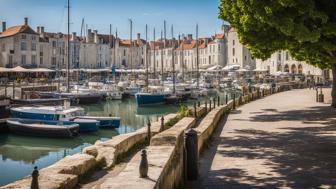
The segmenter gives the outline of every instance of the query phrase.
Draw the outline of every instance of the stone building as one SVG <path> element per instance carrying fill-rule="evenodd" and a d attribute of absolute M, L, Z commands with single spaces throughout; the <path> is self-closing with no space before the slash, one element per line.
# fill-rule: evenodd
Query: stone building
<path fill-rule="evenodd" d="M 254 69 L 256 64 L 256 62 L 251 55 L 250 51 L 243 45 L 240 42 L 238 37 L 238 33 L 236 32 L 234 28 L 231 28 L 228 33 L 227 39 L 228 38 L 227 44 L 228 52 L 228 65 L 239 65 L 241 69 L 242 68 Z"/>
<path fill-rule="evenodd" d="M 297 61 L 293 59 L 290 55 L 288 51 L 279 51 L 277 52 L 272 54 L 270 58 L 264 61 L 263 61 L 259 59 L 256 60 L 256 66 L 258 70 L 268 70 L 270 74 L 275 74 L 278 72 L 286 72 L 294 74 L 301 74 L 313 76 L 316 80 L 327 79 L 329 79 L 329 72 L 327 69 L 326 71 L 322 70 L 303 61 Z"/>
<path fill-rule="evenodd" d="M 28 24 L 28 18 L 24 18 L 24 24 L 11 27 L 7 29 L 5 21 L 3 24 L 3 30 L 0 35 L 0 66 L 5 67 L 14 67 L 18 66 L 33 67 L 38 67 L 40 60 L 39 55 L 40 57 L 39 48 L 40 50 L 39 43 L 39 34 L 34 31 Z"/>

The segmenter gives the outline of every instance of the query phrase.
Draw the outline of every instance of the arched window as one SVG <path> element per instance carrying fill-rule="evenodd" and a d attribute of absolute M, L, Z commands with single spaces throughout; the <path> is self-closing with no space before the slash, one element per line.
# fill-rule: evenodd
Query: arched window
<path fill-rule="evenodd" d="M 284 68 L 284 72 L 290 73 L 289 72 L 289 67 L 287 63 Z"/>
<path fill-rule="evenodd" d="M 294 63 L 291 67 L 291 73 L 296 74 L 297 73 L 297 69 L 295 64 Z"/>
<path fill-rule="evenodd" d="M 301 64 L 299 64 L 298 67 L 298 73 L 301 74 L 303 73 L 303 68 Z"/>

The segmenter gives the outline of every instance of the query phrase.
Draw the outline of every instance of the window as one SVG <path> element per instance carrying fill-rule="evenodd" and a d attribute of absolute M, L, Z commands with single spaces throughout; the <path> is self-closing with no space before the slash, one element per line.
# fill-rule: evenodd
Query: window
<path fill-rule="evenodd" d="M 52 47 L 55 48 L 56 48 L 56 41 L 52 41 Z"/>
<path fill-rule="evenodd" d="M 51 62 L 52 65 L 56 65 L 56 57 L 52 57 Z"/>
<path fill-rule="evenodd" d="M 281 61 L 281 53 L 279 53 L 278 56 L 278 61 Z"/>
<path fill-rule="evenodd" d="M 40 65 L 44 64 L 43 63 L 43 57 L 40 57 Z"/>
<path fill-rule="evenodd" d="M 235 40 L 232 41 L 233 47 L 235 44 Z"/>
<path fill-rule="evenodd" d="M 25 42 L 21 42 L 21 51 L 26 51 L 27 49 L 27 43 Z"/>
<path fill-rule="evenodd" d="M 244 60 L 245 58 L 245 62 L 247 60 L 247 56 L 245 54 Z"/>
<path fill-rule="evenodd" d="M 286 54 L 286 60 L 289 60 L 289 55 L 287 51 Z"/>
<path fill-rule="evenodd" d="M 232 48 L 232 55 L 235 56 L 235 48 Z"/>
<path fill-rule="evenodd" d="M 11 55 L 9 55 L 8 62 L 9 65 L 12 65 L 13 63 L 13 56 Z"/>
<path fill-rule="evenodd" d="M 21 39 L 26 39 L 26 35 L 22 34 L 24 35 L 21 35 Z"/>
<path fill-rule="evenodd" d="M 218 44 L 218 52 L 220 52 L 220 44 Z"/>
<path fill-rule="evenodd" d="M 26 63 L 26 55 L 22 55 L 21 58 L 21 65 L 25 65 Z"/>
<path fill-rule="evenodd" d="M 36 55 L 32 55 L 31 58 L 31 64 L 36 65 Z"/>
<path fill-rule="evenodd" d="M 35 41 L 36 40 L 36 36 L 32 36 L 32 40 Z"/>
<path fill-rule="evenodd" d="M 2 51 L 4 52 L 6 49 L 5 44 L 2 44 Z"/>
<path fill-rule="evenodd" d="M 31 45 L 31 49 L 32 51 L 36 51 L 36 43 L 32 43 Z"/>

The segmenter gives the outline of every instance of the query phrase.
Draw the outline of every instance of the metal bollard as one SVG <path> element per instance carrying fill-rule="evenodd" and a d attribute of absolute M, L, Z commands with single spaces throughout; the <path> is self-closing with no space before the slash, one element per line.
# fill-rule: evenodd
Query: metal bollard
<path fill-rule="evenodd" d="M 324 95 L 322 91 L 322 86 L 320 89 L 319 100 L 319 102 L 324 103 Z"/>
<path fill-rule="evenodd" d="M 205 112 L 207 112 L 207 100 L 205 100 Z"/>
<path fill-rule="evenodd" d="M 13 84 L 12 97 L 14 100 L 15 98 L 15 81 L 14 79 Z"/>
<path fill-rule="evenodd" d="M 318 89 L 316 87 L 316 102 L 319 102 L 319 98 Z"/>
<path fill-rule="evenodd" d="M 193 180 L 197 180 L 198 178 L 198 153 L 198 141 L 197 132 L 193 129 L 188 129 L 185 133 L 184 141 L 185 153 L 185 158 L 186 176 L 187 180 L 191 181 Z"/>
<path fill-rule="evenodd" d="M 140 178 L 147 178 L 148 176 L 148 165 L 147 154 L 146 150 L 142 150 L 141 159 L 140 165 L 139 166 L 139 170 Z"/>
<path fill-rule="evenodd" d="M 209 101 L 209 111 L 211 111 L 212 105 L 211 98 Z"/>
<path fill-rule="evenodd" d="M 31 189 L 39 189 L 39 185 L 38 181 L 39 173 L 38 168 L 39 167 L 35 166 L 33 172 L 32 171 L 32 176 Z"/>
<path fill-rule="evenodd" d="M 228 95 L 227 93 L 225 99 L 226 97 L 225 101 L 227 105 L 228 103 Z"/>
<path fill-rule="evenodd" d="M 202 106 L 201 105 L 200 101 L 198 101 L 198 107 Z"/>
<path fill-rule="evenodd" d="M 216 98 L 214 98 L 213 101 L 213 107 L 216 108 Z"/>
<path fill-rule="evenodd" d="M 162 116 L 161 119 L 161 123 L 160 132 L 164 130 L 164 116 Z"/>
<path fill-rule="evenodd" d="M 197 117 L 197 107 L 195 102 L 194 104 L 194 115 L 196 119 Z"/>
<path fill-rule="evenodd" d="M 237 108 L 236 107 L 236 94 L 234 92 L 233 97 L 233 109 Z"/>
<path fill-rule="evenodd" d="M 147 129 L 147 136 L 148 144 L 150 144 L 151 134 L 151 123 L 149 119 L 148 118 Z"/>
<path fill-rule="evenodd" d="M 265 95 L 265 89 L 263 89 L 262 92 L 262 97 L 266 96 Z"/>
<path fill-rule="evenodd" d="M 219 108 L 220 104 L 220 97 L 218 95 L 217 100 L 217 105 Z"/>

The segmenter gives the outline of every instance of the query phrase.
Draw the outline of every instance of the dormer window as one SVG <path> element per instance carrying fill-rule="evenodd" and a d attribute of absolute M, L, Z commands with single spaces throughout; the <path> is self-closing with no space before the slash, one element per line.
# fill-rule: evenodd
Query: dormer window
<path fill-rule="evenodd" d="M 24 33 L 22 36 L 21 34 L 21 39 L 26 39 L 26 35 Z"/>

